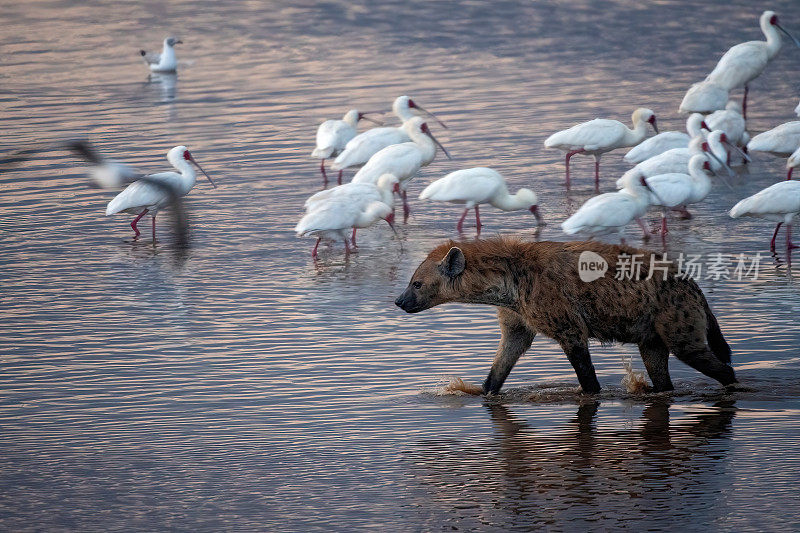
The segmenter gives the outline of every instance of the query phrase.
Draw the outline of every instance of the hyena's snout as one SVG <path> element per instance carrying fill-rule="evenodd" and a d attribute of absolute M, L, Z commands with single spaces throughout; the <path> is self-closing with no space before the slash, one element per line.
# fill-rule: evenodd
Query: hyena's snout
<path fill-rule="evenodd" d="M 395 301 L 395 305 L 396 305 L 408 313 L 414 313 L 423 310 L 422 305 L 420 307 L 416 294 L 410 285 Z"/>

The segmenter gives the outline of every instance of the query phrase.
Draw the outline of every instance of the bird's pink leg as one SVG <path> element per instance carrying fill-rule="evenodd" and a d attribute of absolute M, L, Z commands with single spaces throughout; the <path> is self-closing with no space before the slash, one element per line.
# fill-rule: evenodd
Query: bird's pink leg
<path fill-rule="evenodd" d="M 482 225 L 480 220 L 479 211 L 479 207 L 477 204 L 474 209 L 475 209 L 476 221 L 477 230 L 477 234 L 480 235 Z"/>
<path fill-rule="evenodd" d="M 324 180 L 324 186 L 327 187 L 328 178 L 326 173 L 324 164 L 325 160 L 326 159 L 323 159 L 320 165 L 320 170 Z"/>
<path fill-rule="evenodd" d="M 787 171 L 787 176 L 786 181 L 791 180 L 793 169 L 794 168 L 789 168 L 788 173 Z"/>
<path fill-rule="evenodd" d="M 773 253 L 775 250 L 775 243 L 776 239 L 779 229 L 783 223 L 779 222 L 776 226 L 773 236 L 770 243 L 770 249 Z"/>
<path fill-rule="evenodd" d="M 645 240 L 649 240 L 650 236 L 646 226 L 640 217 L 635 219 L 641 229 L 643 233 L 643 239 Z"/>
<path fill-rule="evenodd" d="M 749 89 L 748 85 L 744 85 L 744 91 L 742 107 L 742 115 L 745 120 L 746 120 L 747 102 L 747 98 Z"/>
<path fill-rule="evenodd" d="M 457 224 L 457 230 L 459 233 L 463 233 L 463 224 L 467 215 L 469 211 L 469 208 L 466 208 L 464 211 Z"/>
<path fill-rule="evenodd" d="M 566 172 L 566 185 L 568 189 L 570 185 L 570 170 L 569 166 L 570 162 L 570 158 L 575 155 L 584 151 L 583 149 L 578 149 L 580 150 L 568 151 L 565 158 Z"/>
<path fill-rule="evenodd" d="M 311 254 L 312 258 L 317 259 L 318 247 L 321 241 L 321 238 L 317 238 L 317 240 Z"/>
<path fill-rule="evenodd" d="M 597 192 L 599 192 L 599 173 L 600 159 L 600 155 L 598 154 L 599 155 L 595 155 L 595 187 Z"/>
<path fill-rule="evenodd" d="M 337 184 L 339 185 L 343 184 L 342 183 L 343 170 L 339 170 L 337 181 Z"/>
<path fill-rule="evenodd" d="M 152 238 L 154 244 L 156 241 L 156 217 L 154 214 L 152 217 Z"/>
<path fill-rule="evenodd" d="M 692 215 L 685 206 L 679 206 L 672 208 L 673 211 L 679 213 L 683 219 L 691 219 Z"/>
<path fill-rule="evenodd" d="M 148 208 L 145 208 L 142 213 L 141 213 L 130 223 L 131 227 L 135 233 L 133 240 L 138 240 L 139 236 L 140 236 L 140 232 L 137 227 L 137 223 L 145 216 L 148 212 Z"/>
<path fill-rule="evenodd" d="M 345 249 L 345 255 L 348 256 L 351 252 L 351 250 L 347 240 L 345 237 L 344 241 Z"/>
<path fill-rule="evenodd" d="M 787 224 L 786 229 L 786 240 L 787 250 L 795 249 L 796 248 L 800 248 L 800 245 L 794 245 L 791 240 L 791 230 L 792 226 L 791 224 Z"/>
<path fill-rule="evenodd" d="M 667 225 L 667 220 L 666 213 L 662 213 L 661 232 L 662 237 L 665 237 L 668 232 Z"/>
<path fill-rule="evenodd" d="M 748 150 L 746 145 L 745 145 L 741 147 L 742 152 L 746 155 L 749 155 Z M 743 164 L 746 165 L 749 163 L 748 159 L 743 159 Z"/>
<path fill-rule="evenodd" d="M 356 239 L 356 229 L 357 228 L 353 227 L 351 239 L 352 245 L 355 248 L 357 248 Z"/>
<path fill-rule="evenodd" d="M 410 212 L 410 208 L 407 201 L 407 193 L 404 189 L 401 194 L 403 203 L 404 217 L 404 223 L 408 223 L 407 222 Z"/>

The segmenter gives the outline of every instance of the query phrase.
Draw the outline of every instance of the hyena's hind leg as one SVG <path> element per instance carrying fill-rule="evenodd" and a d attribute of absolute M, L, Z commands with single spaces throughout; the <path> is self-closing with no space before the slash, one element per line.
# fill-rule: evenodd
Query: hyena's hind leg
<path fill-rule="evenodd" d="M 669 373 L 668 364 L 669 350 L 666 344 L 658 337 L 655 337 L 643 342 L 639 343 L 639 350 L 646 369 L 652 383 L 654 392 L 661 392 L 674 390 Z"/>
<path fill-rule="evenodd" d="M 678 320 L 677 316 L 670 317 L 668 313 L 656 326 L 656 329 L 671 351 L 678 359 L 700 372 L 718 381 L 724 385 L 729 385 L 737 382 L 733 368 L 719 359 L 711 350 L 707 344 L 705 315 L 694 317 L 688 317 L 684 320 Z"/>
<path fill-rule="evenodd" d="M 483 393 L 498 393 L 516 362 L 528 350 L 537 332 L 528 327 L 521 315 L 508 309 L 498 307 L 498 318 L 502 334 L 500 343 L 490 371 L 483 385 Z"/>

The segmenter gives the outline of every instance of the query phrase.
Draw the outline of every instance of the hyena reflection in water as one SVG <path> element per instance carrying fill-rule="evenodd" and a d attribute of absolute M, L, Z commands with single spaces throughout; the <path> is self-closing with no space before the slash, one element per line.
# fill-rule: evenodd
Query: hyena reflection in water
<path fill-rule="evenodd" d="M 396 299 L 395 304 L 411 314 L 448 302 L 496 305 L 502 336 L 491 370 L 483 385 L 483 393 L 497 393 L 518 359 L 530 346 L 538 332 L 559 342 L 573 367 L 584 393 L 596 393 L 601 389 L 587 348 L 590 337 L 605 342 L 637 343 L 655 392 L 674 390 L 668 368 L 668 356 L 671 351 L 679 360 L 725 385 L 736 383 L 729 348 L 701 290 L 693 280 L 675 276 L 680 273 L 672 263 L 666 275 L 658 270 L 647 280 L 648 269 L 644 268 L 637 279 L 615 279 L 619 254 L 643 254 L 643 265 L 650 265 L 651 255 L 664 266 L 663 257 L 645 250 L 594 242 L 526 242 L 505 238 L 456 243 L 452 241 L 437 246 L 418 267 L 405 291 Z M 581 281 L 578 270 L 579 256 L 588 250 L 602 257 L 610 265 L 604 275 L 591 282 Z"/>

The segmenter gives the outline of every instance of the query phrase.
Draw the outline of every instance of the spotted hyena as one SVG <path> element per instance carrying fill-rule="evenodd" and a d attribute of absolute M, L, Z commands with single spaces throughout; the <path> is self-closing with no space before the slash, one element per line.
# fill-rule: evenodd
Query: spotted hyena
<path fill-rule="evenodd" d="M 560 344 L 573 367 L 584 392 L 595 393 L 601 389 L 587 348 L 589 338 L 607 342 L 637 343 L 655 392 L 673 390 L 668 368 L 668 356 L 670 352 L 686 364 L 726 385 L 737 382 L 730 363 L 731 352 L 701 290 L 693 280 L 680 276 L 674 264 L 665 262 L 659 254 L 633 248 L 594 242 L 526 242 L 505 238 L 460 242 L 449 241 L 435 248 L 416 270 L 408 286 L 394 303 L 410 314 L 449 302 L 496 305 L 502 336 L 491 370 L 483 385 L 483 393 L 497 393 L 518 359 L 530 346 L 537 332 L 552 338 Z M 578 267 L 580 254 L 587 251 L 597 254 L 609 265 L 605 274 L 592 281 L 582 281 Z M 615 279 L 619 254 L 642 254 L 644 267 L 635 279 Z M 648 279 L 651 257 L 667 271 L 657 271 Z"/>

